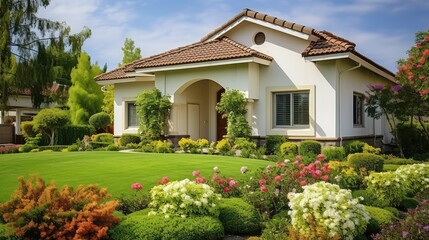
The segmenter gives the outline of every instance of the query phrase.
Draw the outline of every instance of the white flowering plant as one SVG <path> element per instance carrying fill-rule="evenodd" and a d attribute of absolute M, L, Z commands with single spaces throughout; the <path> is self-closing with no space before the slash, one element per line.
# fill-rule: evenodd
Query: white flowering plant
<path fill-rule="evenodd" d="M 407 191 L 411 193 L 416 193 L 423 190 L 427 188 L 429 188 L 429 165 L 425 164 L 414 164 L 410 165 L 402 165 L 394 172 L 403 178 L 407 187 Z"/>
<path fill-rule="evenodd" d="M 398 206 L 401 201 L 406 195 L 407 184 L 404 184 L 406 180 L 403 176 L 394 172 L 382 172 L 380 173 L 372 172 L 369 176 L 365 177 L 365 182 L 367 186 L 367 190 L 376 196 L 378 196 L 380 200 L 386 201 L 388 205 L 393 206 Z"/>
<path fill-rule="evenodd" d="M 192 215 L 217 216 L 219 215 L 218 202 L 221 198 L 221 195 L 215 193 L 213 188 L 206 184 L 197 183 L 188 179 L 170 182 L 164 185 L 159 185 L 154 187 L 150 190 L 152 201 L 149 205 L 151 209 L 149 215 L 163 214 L 167 218 L 175 216 L 185 218 Z"/>
<path fill-rule="evenodd" d="M 370 219 L 369 213 L 365 210 L 364 205 L 360 204 L 358 199 L 353 199 L 350 190 L 342 189 L 337 185 L 325 182 L 318 182 L 304 187 L 303 193 L 296 193 L 290 192 L 288 195 L 290 209 L 289 214 L 291 217 L 291 224 L 294 230 L 298 231 L 300 235 L 307 239 L 321 237 L 314 235 L 323 232 L 329 236 L 322 236 L 330 238 L 353 239 L 353 237 L 365 232 L 367 224 Z"/>

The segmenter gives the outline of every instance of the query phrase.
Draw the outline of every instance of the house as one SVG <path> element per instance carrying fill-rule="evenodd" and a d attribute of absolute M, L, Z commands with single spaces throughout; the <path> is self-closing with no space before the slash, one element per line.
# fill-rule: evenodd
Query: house
<path fill-rule="evenodd" d="M 196 43 L 138 60 L 96 77 L 96 81 L 101 85 L 114 84 L 115 88 L 114 107 L 114 135 L 119 136 L 125 133 L 137 133 L 138 125 L 135 103 L 137 95 L 143 90 L 156 87 L 164 94 L 170 95 L 173 106 L 169 121 L 168 136 L 189 136 L 194 139 L 203 138 L 213 141 L 220 139 L 225 133 L 225 122 L 215 110 L 215 106 L 223 92 L 228 89 L 237 89 L 243 92 L 247 98 L 248 120 L 252 128 L 252 135 L 256 138 L 264 138 L 269 135 L 287 135 L 291 140 L 312 139 L 329 144 L 342 144 L 344 140 L 359 139 L 375 139 L 389 141 L 387 127 L 383 119 L 375 121 L 364 114 L 364 95 L 370 83 L 394 84 L 394 74 L 356 51 L 354 43 L 326 31 L 321 31 L 284 20 L 245 8 L 243 11 Z"/>

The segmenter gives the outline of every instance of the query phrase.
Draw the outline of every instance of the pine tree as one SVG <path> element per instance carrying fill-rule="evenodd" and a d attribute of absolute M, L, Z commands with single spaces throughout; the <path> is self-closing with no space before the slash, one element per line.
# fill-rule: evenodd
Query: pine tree
<path fill-rule="evenodd" d="M 99 64 L 90 65 L 90 58 L 87 53 L 83 52 L 80 55 L 77 66 L 71 71 L 71 76 L 72 86 L 69 91 L 69 98 L 67 104 L 70 108 L 70 115 L 72 124 L 76 125 L 83 124 L 88 124 L 88 120 L 92 115 L 101 111 L 101 107 L 103 103 L 103 94 L 99 85 L 95 82 L 94 77 L 102 73 L 102 71 L 98 65 Z"/>

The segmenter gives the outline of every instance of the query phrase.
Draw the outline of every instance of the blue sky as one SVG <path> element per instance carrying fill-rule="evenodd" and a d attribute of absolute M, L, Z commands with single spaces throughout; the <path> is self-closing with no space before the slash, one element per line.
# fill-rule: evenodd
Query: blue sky
<path fill-rule="evenodd" d="M 64 21 L 71 27 L 73 32 L 80 31 L 85 25 L 92 30 L 92 37 L 85 43 L 84 48 L 90 55 L 93 62 L 97 61 L 101 66 L 107 63 L 109 70 L 115 68 L 122 59 L 122 53 L 121 48 L 126 37 L 131 38 L 135 41 L 136 46 L 141 48 L 143 57 L 159 53 L 174 48 L 197 42 L 204 36 L 224 23 L 246 8 L 265 13 L 282 19 L 311 27 L 320 30 L 326 30 L 356 43 L 358 51 L 373 60 L 390 70 L 396 73 L 396 61 L 400 58 L 406 57 L 406 52 L 414 42 L 415 32 L 420 31 L 425 31 L 429 29 L 429 1 L 425 0 L 140 0 L 52 0 L 48 8 L 40 10 L 39 15 L 53 20 Z"/>

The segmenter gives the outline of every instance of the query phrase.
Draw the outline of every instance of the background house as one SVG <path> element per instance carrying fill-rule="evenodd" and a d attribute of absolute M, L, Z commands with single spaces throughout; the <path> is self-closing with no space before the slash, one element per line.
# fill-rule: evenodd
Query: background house
<path fill-rule="evenodd" d="M 221 93 L 228 89 L 237 89 L 243 92 L 248 100 L 248 120 L 252 127 L 252 135 L 256 138 L 263 138 L 268 135 L 287 135 L 291 140 L 312 139 L 331 144 L 341 144 L 343 140 L 384 138 L 389 141 L 384 120 L 373 120 L 364 114 L 364 95 L 368 85 L 377 83 L 390 84 L 394 83 L 394 74 L 357 52 L 354 43 L 325 31 L 320 31 L 261 13 L 246 9 L 226 23 L 204 37 L 199 42 L 146 58 L 142 59 L 96 77 L 97 82 L 101 85 L 115 84 L 115 125 L 114 134 L 119 136 L 125 133 L 136 133 L 138 129 L 137 115 L 134 103 L 138 94 L 143 90 L 156 87 L 164 94 L 170 95 L 173 106 L 169 122 L 169 135 L 189 135 L 192 139 L 205 138 L 211 141 L 220 139 L 225 133 L 225 122 L 215 110 L 215 105 L 219 100 Z"/>

